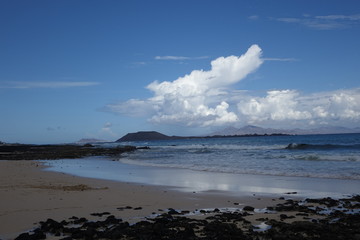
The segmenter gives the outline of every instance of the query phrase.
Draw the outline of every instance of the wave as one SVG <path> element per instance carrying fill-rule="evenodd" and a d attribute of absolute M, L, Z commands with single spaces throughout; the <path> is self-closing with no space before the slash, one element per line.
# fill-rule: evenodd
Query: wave
<path fill-rule="evenodd" d="M 345 155 L 338 154 L 332 155 L 319 155 L 309 154 L 305 154 L 303 155 L 294 155 L 288 159 L 292 160 L 297 160 L 316 161 L 323 161 L 330 162 L 328 161 L 341 162 L 360 162 L 360 156 L 354 155 Z"/>
<path fill-rule="evenodd" d="M 270 150 L 274 150 L 283 149 L 284 145 L 280 144 L 262 145 L 239 144 L 238 144 L 193 144 L 189 145 L 174 145 L 162 146 L 158 146 L 150 147 L 154 149 L 173 150 L 174 150 L 197 151 L 206 153 L 206 151 L 211 151 L 209 152 L 220 150 Z"/>
<path fill-rule="evenodd" d="M 327 144 L 318 144 L 320 145 L 314 144 L 309 144 L 301 143 L 299 144 L 295 143 L 291 143 L 284 149 L 293 150 L 342 150 L 340 149 L 349 150 L 360 150 L 360 144 L 349 145 L 345 145 Z"/>
<path fill-rule="evenodd" d="M 333 172 L 321 171 L 323 172 L 315 171 L 311 172 L 307 171 L 303 171 L 296 169 L 288 170 L 290 169 L 277 169 L 255 168 L 241 168 L 229 166 L 228 167 L 216 165 L 211 166 L 209 165 L 187 164 L 175 163 L 158 163 L 142 161 L 126 158 L 121 158 L 117 160 L 124 164 L 134 165 L 147 167 L 164 168 L 186 169 L 194 171 L 235 174 L 240 174 L 263 175 L 275 176 L 298 177 L 325 178 L 330 179 L 339 179 L 356 180 L 360 180 L 360 174 L 356 172 L 350 173 Z"/>

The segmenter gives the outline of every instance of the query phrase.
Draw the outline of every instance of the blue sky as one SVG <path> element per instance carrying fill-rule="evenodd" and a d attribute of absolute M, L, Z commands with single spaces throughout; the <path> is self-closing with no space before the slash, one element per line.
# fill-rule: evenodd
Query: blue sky
<path fill-rule="evenodd" d="M 83 138 L 96 138 L 108 140 L 115 140 L 127 133 L 142 130 L 155 130 L 171 135 L 192 135 L 205 134 L 230 126 L 239 127 L 250 124 L 265 127 L 288 128 L 310 128 L 322 126 L 360 127 L 360 2 L 351 0 L 299 1 L 257 1 L 153 0 L 92 1 L 78 0 L 30 1 L 0 0 L 0 140 L 8 142 L 35 143 L 54 143 L 73 142 Z"/>

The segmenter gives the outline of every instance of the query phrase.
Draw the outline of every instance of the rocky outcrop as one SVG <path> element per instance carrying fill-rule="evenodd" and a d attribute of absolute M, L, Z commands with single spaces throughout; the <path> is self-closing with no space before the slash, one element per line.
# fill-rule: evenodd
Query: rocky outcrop
<path fill-rule="evenodd" d="M 262 228 L 258 225 L 254 225 L 245 217 L 255 215 L 254 208 L 250 206 L 244 207 L 243 211 L 223 212 L 218 209 L 198 211 L 205 217 L 201 218 L 192 218 L 188 211 L 177 211 L 171 208 L 166 212 L 153 217 L 148 217 L 133 224 L 116 217 L 109 212 L 95 213 L 90 214 L 100 219 L 91 221 L 83 217 L 74 216 L 60 222 L 50 219 L 40 222 L 40 226 L 32 231 L 20 234 L 15 240 L 44 239 L 48 236 L 56 237 L 63 239 L 194 239 L 202 240 L 207 239 L 272 240 L 276 239 L 297 240 L 313 239 L 352 240 L 360 240 L 360 216 L 358 212 L 360 196 L 358 195 L 350 198 L 337 200 L 329 198 L 317 199 L 307 199 L 303 202 L 289 199 L 285 202 L 266 209 L 276 210 L 280 216 L 279 220 L 266 218 L 256 219 L 265 223 L 266 228 Z M 128 210 L 140 210 L 142 207 L 125 206 L 117 209 L 121 211 Z M 296 218 L 293 214 L 297 216 L 298 220 L 286 222 L 286 219 Z"/>
<path fill-rule="evenodd" d="M 69 159 L 80 158 L 90 156 L 115 156 L 125 152 L 134 151 L 137 149 L 133 146 L 121 146 L 109 148 L 103 147 L 95 147 L 91 144 L 81 145 L 73 145 L 69 144 L 65 145 L 39 145 L 17 144 L 8 144 L 6 145 L 0 145 L 0 160 L 29 160 L 52 159 Z"/>
<path fill-rule="evenodd" d="M 181 137 L 172 136 L 168 136 L 158 132 L 154 131 L 138 131 L 140 132 L 133 133 L 129 133 L 124 136 L 116 141 L 116 142 L 120 142 L 139 141 L 146 141 L 161 140 L 165 140 L 180 139 Z"/>

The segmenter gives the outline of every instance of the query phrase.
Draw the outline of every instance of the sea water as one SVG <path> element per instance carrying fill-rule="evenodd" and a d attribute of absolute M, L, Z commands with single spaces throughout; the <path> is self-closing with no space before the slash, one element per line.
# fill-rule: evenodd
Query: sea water
<path fill-rule="evenodd" d="M 116 147 L 120 145 L 131 145 L 141 147 L 146 146 L 150 149 L 139 149 L 133 152 L 124 153 L 117 157 L 97 157 L 67 160 L 54 160 L 44 161 L 50 171 L 56 171 L 84 177 L 89 177 L 142 184 L 157 185 L 179 188 L 188 191 L 222 191 L 251 194 L 284 194 L 288 192 L 297 192 L 298 196 L 313 197 L 338 197 L 360 193 L 360 134 L 338 134 L 334 135 L 272 136 L 205 138 L 182 139 L 167 141 L 145 141 L 98 144 L 97 147 Z"/>
<path fill-rule="evenodd" d="M 360 180 L 360 134 L 333 134 L 331 135 L 307 135 L 285 136 L 260 136 L 213 138 L 203 138 L 183 139 L 168 141 L 149 141 L 120 143 L 124 145 L 149 146 L 151 149 L 143 149 L 123 154 L 118 160 L 123 163 L 135 165 L 184 169 L 199 171 L 245 174 L 323 178 L 348 179 Z"/>

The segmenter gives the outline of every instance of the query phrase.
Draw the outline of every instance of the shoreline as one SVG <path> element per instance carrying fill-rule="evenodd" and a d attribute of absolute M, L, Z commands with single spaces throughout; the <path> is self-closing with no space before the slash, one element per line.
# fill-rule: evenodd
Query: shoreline
<path fill-rule="evenodd" d="M 92 218 L 91 213 L 98 212 L 109 212 L 122 218 L 134 221 L 145 218 L 160 209 L 164 210 L 170 208 L 192 211 L 196 209 L 227 207 L 233 207 L 241 204 L 246 205 L 250 204 L 255 207 L 265 207 L 273 201 L 269 198 L 259 198 L 259 196 L 236 196 L 221 194 L 213 192 L 183 192 L 162 186 L 153 186 L 74 176 L 67 174 L 48 171 L 43 171 L 47 168 L 38 161 L 27 160 L 7 161 L 3 159 L 0 163 L 0 174 L 1 178 L 0 193 L 2 197 L 0 207 L 0 239 L 12 239 L 22 232 L 26 232 L 37 226 L 39 222 L 50 218 L 60 221 L 75 216 Z M 128 211 L 120 211 L 117 209 L 128 206 L 143 209 Z"/>
<path fill-rule="evenodd" d="M 352 179 L 319 178 L 296 176 L 286 176 L 227 173 L 207 171 L 199 171 L 182 168 L 156 167 L 152 166 L 135 165 L 100 157 L 70 160 L 60 160 L 40 161 L 48 166 L 47 171 L 60 172 L 76 176 L 85 177 L 137 184 L 143 184 L 151 186 L 160 186 L 184 192 L 221 192 L 227 195 L 240 195 L 244 196 L 259 195 L 275 197 L 280 197 L 292 192 L 296 192 L 297 197 L 310 198 L 330 197 L 339 198 L 349 195 L 357 195 L 360 191 L 360 180 Z"/>
<path fill-rule="evenodd" d="M 250 192 L 236 192 L 215 190 L 201 191 L 181 191 L 181 189 L 170 186 L 164 186 L 146 185 L 134 182 L 124 182 L 76 176 L 58 172 L 49 171 L 48 167 L 41 161 L 0 161 L 0 174 L 1 178 L 0 193 L 2 197 L 0 208 L 0 239 L 12 239 L 20 234 L 31 230 L 39 226 L 39 222 L 50 218 L 60 222 L 73 216 L 84 217 L 89 220 L 97 221 L 102 213 L 108 213 L 131 223 L 142 221 L 155 214 L 162 214 L 172 209 L 191 213 L 198 210 L 191 218 L 204 218 L 210 214 L 199 214 L 199 210 L 210 211 L 219 208 L 242 211 L 245 206 L 252 206 L 257 212 L 245 218 L 254 225 L 264 224 L 265 218 L 291 222 L 295 219 L 281 220 L 282 213 L 271 214 L 263 210 L 267 207 L 284 204 L 288 201 L 301 201 L 305 197 L 297 193 L 265 194 Z M 303 219 L 296 216 L 295 220 Z"/>

